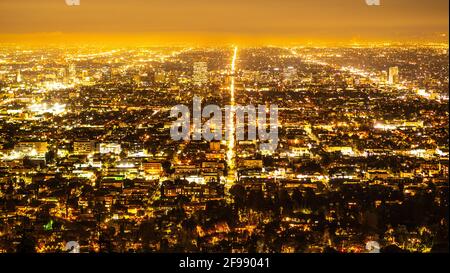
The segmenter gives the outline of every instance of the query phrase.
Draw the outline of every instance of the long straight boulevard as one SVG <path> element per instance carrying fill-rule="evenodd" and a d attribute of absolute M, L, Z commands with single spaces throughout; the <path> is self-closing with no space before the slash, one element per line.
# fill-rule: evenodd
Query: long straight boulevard
<path fill-rule="evenodd" d="M 227 124 L 228 128 L 229 135 L 227 141 L 227 163 L 228 169 L 227 188 L 231 188 L 231 186 L 235 183 L 237 179 L 236 166 L 236 122 L 235 117 L 236 113 L 235 88 L 235 82 L 236 66 L 238 51 L 238 47 L 235 47 L 233 56 L 231 64 L 230 75 L 230 100 L 231 112 L 228 118 Z"/>

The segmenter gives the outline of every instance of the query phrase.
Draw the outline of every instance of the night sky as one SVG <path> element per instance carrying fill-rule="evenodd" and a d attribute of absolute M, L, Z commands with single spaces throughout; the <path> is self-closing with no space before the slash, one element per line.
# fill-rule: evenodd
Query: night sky
<path fill-rule="evenodd" d="M 26 37 L 46 37 L 41 33 L 50 33 L 81 38 L 91 37 L 95 35 L 115 36 L 126 35 L 145 35 L 162 39 L 170 37 L 201 37 L 212 40 L 227 37 L 239 37 L 247 39 L 275 39 L 320 40 L 338 41 L 356 39 L 365 40 L 415 40 L 448 41 L 448 0 L 382 0 L 379 7 L 367 6 L 364 0 L 81 0 L 81 5 L 76 7 L 68 7 L 63 0 L 0 0 L 1 37 L 4 41 L 32 33 Z"/>

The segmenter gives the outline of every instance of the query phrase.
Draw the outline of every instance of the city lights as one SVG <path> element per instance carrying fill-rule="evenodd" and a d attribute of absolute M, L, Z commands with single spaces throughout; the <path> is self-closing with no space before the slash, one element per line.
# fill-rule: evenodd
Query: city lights
<path fill-rule="evenodd" d="M 256 1 L 98 1 L 25 1 L 1 0 L 2 32 L 0 36 L 0 253 L 170 253 L 174 255 L 157 255 L 159 260 L 181 257 L 162 266 L 167 271 L 194 270 L 215 272 L 219 269 L 265 269 L 280 265 L 272 260 L 276 253 L 448 253 L 449 171 L 449 57 L 447 1 L 429 0 L 426 5 L 418 1 L 333 1 Z M 212 253 L 226 253 L 226 259 L 196 257 Z M 291 255 L 297 265 L 304 263 L 299 256 Z"/>

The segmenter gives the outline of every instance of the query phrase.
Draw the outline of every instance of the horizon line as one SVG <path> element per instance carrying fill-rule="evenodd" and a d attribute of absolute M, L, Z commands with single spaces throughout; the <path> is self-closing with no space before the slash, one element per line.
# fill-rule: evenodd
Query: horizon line
<path fill-rule="evenodd" d="M 149 45 L 215 45 L 234 44 L 243 46 L 248 45 L 286 45 L 290 44 L 305 45 L 352 45 L 359 44 L 363 45 L 398 44 L 409 44 L 413 45 L 422 44 L 434 44 L 449 45 L 448 33 L 443 33 L 439 34 L 439 39 L 435 38 L 417 37 L 390 38 L 374 37 L 334 37 L 330 38 L 316 37 L 303 37 L 300 35 L 292 35 L 254 34 L 250 35 L 229 33 L 187 32 L 154 32 L 148 33 L 144 32 L 140 33 L 109 33 L 57 32 L 35 32 L 33 33 L 0 33 L 0 44 L 46 45 L 57 44 L 63 45 L 80 43 L 77 45 L 93 45 L 97 44 L 106 45 L 142 46 Z"/>

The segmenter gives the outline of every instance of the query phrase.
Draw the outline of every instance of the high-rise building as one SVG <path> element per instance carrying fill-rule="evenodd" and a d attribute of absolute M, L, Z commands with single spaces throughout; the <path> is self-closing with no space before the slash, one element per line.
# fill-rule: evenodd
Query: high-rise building
<path fill-rule="evenodd" d="M 111 67 L 110 66 L 106 66 L 102 68 L 102 79 L 107 82 L 110 82 L 112 80 L 113 76 L 113 71 Z"/>
<path fill-rule="evenodd" d="M 156 74 L 155 71 L 151 70 L 146 72 L 145 81 L 149 84 L 154 83 L 155 81 Z"/>
<path fill-rule="evenodd" d="M 86 155 L 94 152 L 95 147 L 95 143 L 93 141 L 85 140 L 81 140 L 79 141 L 75 141 L 73 144 L 74 154 L 81 155 Z"/>
<path fill-rule="evenodd" d="M 70 64 L 68 70 L 68 75 L 70 80 L 73 81 L 75 80 L 77 75 L 76 68 L 75 64 Z"/>
<path fill-rule="evenodd" d="M 86 81 L 87 79 L 88 77 L 89 79 L 89 71 L 87 70 L 82 70 L 82 74 L 81 75 L 82 79 Z"/>
<path fill-rule="evenodd" d="M 388 73 L 385 71 L 381 71 L 379 76 L 380 78 L 380 82 L 384 84 L 388 81 Z"/>
<path fill-rule="evenodd" d="M 45 155 L 48 151 L 48 143 L 46 142 L 19 142 L 19 143 L 15 145 L 14 150 L 19 153 L 29 156 L 38 157 L 44 157 Z"/>
<path fill-rule="evenodd" d="M 283 77 L 283 81 L 286 83 L 291 83 L 291 84 L 296 80 L 297 80 L 298 73 L 296 68 L 292 67 L 288 67 L 284 69 Z"/>
<path fill-rule="evenodd" d="M 17 72 L 17 76 L 16 80 L 19 84 L 20 83 L 22 82 L 22 78 L 20 68 Z"/>
<path fill-rule="evenodd" d="M 195 85 L 199 85 L 199 86 L 207 84 L 208 80 L 208 67 L 206 62 L 196 62 L 194 64 L 193 81 Z"/>
<path fill-rule="evenodd" d="M 101 143 L 99 146 L 99 150 L 100 154 L 110 154 L 108 153 L 115 154 L 120 154 L 122 151 L 121 145 L 117 143 Z"/>
<path fill-rule="evenodd" d="M 398 84 L 399 82 L 399 68 L 397 67 L 390 67 L 389 70 L 389 84 Z"/>
<path fill-rule="evenodd" d="M 62 67 L 64 68 L 58 68 L 56 72 L 57 72 L 57 75 L 58 79 L 62 80 L 64 83 L 68 83 L 69 81 L 67 73 L 66 68 Z"/>

